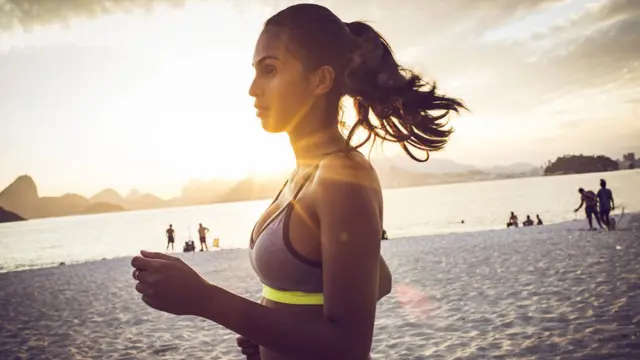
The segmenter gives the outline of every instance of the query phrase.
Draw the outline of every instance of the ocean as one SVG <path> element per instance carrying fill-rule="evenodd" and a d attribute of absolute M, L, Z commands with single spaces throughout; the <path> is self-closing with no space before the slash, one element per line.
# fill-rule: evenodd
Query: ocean
<path fill-rule="evenodd" d="M 260 200 L 199 206 L 41 219 L 12 223 L 0 224 L 0 272 L 76 263 L 137 254 L 142 249 L 165 252 L 166 243 L 165 230 L 171 223 L 176 231 L 175 251 L 181 251 L 184 241 L 191 237 L 199 248 L 196 231 L 199 223 L 209 228 L 208 243 L 211 250 L 212 238 L 220 238 L 220 250 L 247 247 L 251 230 L 258 216 L 268 205 L 271 200 Z M 548 224 L 584 218 L 583 211 L 576 214 L 572 211 L 580 202 L 577 190 L 580 186 L 597 192 L 599 178 L 605 178 L 613 192 L 617 207 L 615 215 L 624 207 L 626 212 L 640 212 L 640 170 L 626 170 L 614 172 L 546 177 L 538 177 L 393 189 L 384 190 L 384 226 L 391 239 L 418 235 L 473 231 L 504 228 L 511 211 L 516 212 L 521 223 L 528 213 L 534 220 L 537 213 Z"/>

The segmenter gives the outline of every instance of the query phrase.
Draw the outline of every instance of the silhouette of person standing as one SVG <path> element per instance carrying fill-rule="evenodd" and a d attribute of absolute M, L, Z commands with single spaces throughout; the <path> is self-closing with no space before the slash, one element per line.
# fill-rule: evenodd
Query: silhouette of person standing
<path fill-rule="evenodd" d="M 601 187 L 598 191 L 597 196 L 599 204 L 599 211 L 602 222 L 608 229 L 610 226 L 610 212 L 615 209 L 615 204 L 612 192 L 607 186 L 605 179 L 600 179 L 600 187 Z"/>
<path fill-rule="evenodd" d="M 592 217 L 595 216 L 596 221 L 601 229 L 603 227 L 596 207 L 597 205 L 597 197 L 595 193 L 591 190 L 586 191 L 582 188 L 579 188 L 578 191 L 581 195 L 581 202 L 579 206 L 573 211 L 575 212 L 579 211 L 582 206 L 585 205 L 585 212 L 589 225 L 590 230 L 594 230 L 592 221 Z"/>
<path fill-rule="evenodd" d="M 204 251 L 204 250 L 205 247 L 208 252 L 208 246 L 206 242 L 206 235 L 209 230 L 208 228 L 204 227 L 203 226 L 201 222 L 199 225 L 198 231 L 200 243 L 200 247 L 201 247 L 200 251 Z"/>
<path fill-rule="evenodd" d="M 174 251 L 175 233 L 174 229 L 172 228 L 172 224 L 170 224 L 168 229 L 166 230 L 167 242 L 167 252 L 169 248 L 169 246 L 171 246 L 171 250 Z"/>

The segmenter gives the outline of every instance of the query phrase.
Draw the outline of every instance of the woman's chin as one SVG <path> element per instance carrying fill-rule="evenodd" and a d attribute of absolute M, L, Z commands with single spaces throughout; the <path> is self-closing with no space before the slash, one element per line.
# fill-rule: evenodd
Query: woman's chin
<path fill-rule="evenodd" d="M 276 124 L 267 117 L 265 116 L 264 116 L 260 118 L 262 127 L 266 132 L 271 133 L 280 133 L 284 131 L 281 127 Z"/>
<path fill-rule="evenodd" d="M 272 132 L 272 126 L 268 119 L 269 118 L 262 117 L 260 118 L 262 127 L 266 132 Z"/>

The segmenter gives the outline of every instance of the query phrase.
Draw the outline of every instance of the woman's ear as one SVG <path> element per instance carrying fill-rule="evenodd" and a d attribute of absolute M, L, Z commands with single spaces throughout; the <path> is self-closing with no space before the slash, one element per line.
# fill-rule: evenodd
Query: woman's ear
<path fill-rule="evenodd" d="M 331 89 L 334 84 L 335 80 L 335 73 L 332 67 L 328 66 L 323 66 L 317 70 L 314 75 L 314 95 L 322 95 L 328 93 Z"/>

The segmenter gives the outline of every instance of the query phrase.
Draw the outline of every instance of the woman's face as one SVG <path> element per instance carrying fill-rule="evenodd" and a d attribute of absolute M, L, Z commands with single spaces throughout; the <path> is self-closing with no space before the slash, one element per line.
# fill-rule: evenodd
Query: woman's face
<path fill-rule="evenodd" d="M 267 27 L 262 32 L 257 42 L 254 53 L 253 64 L 255 71 L 255 76 L 248 93 L 255 98 L 254 106 L 257 110 L 257 115 L 261 120 L 263 128 L 268 132 L 273 133 L 288 132 L 293 130 L 308 111 L 315 100 L 314 89 L 300 61 L 289 52 L 287 46 L 287 35 L 285 31 L 272 27 Z"/>

